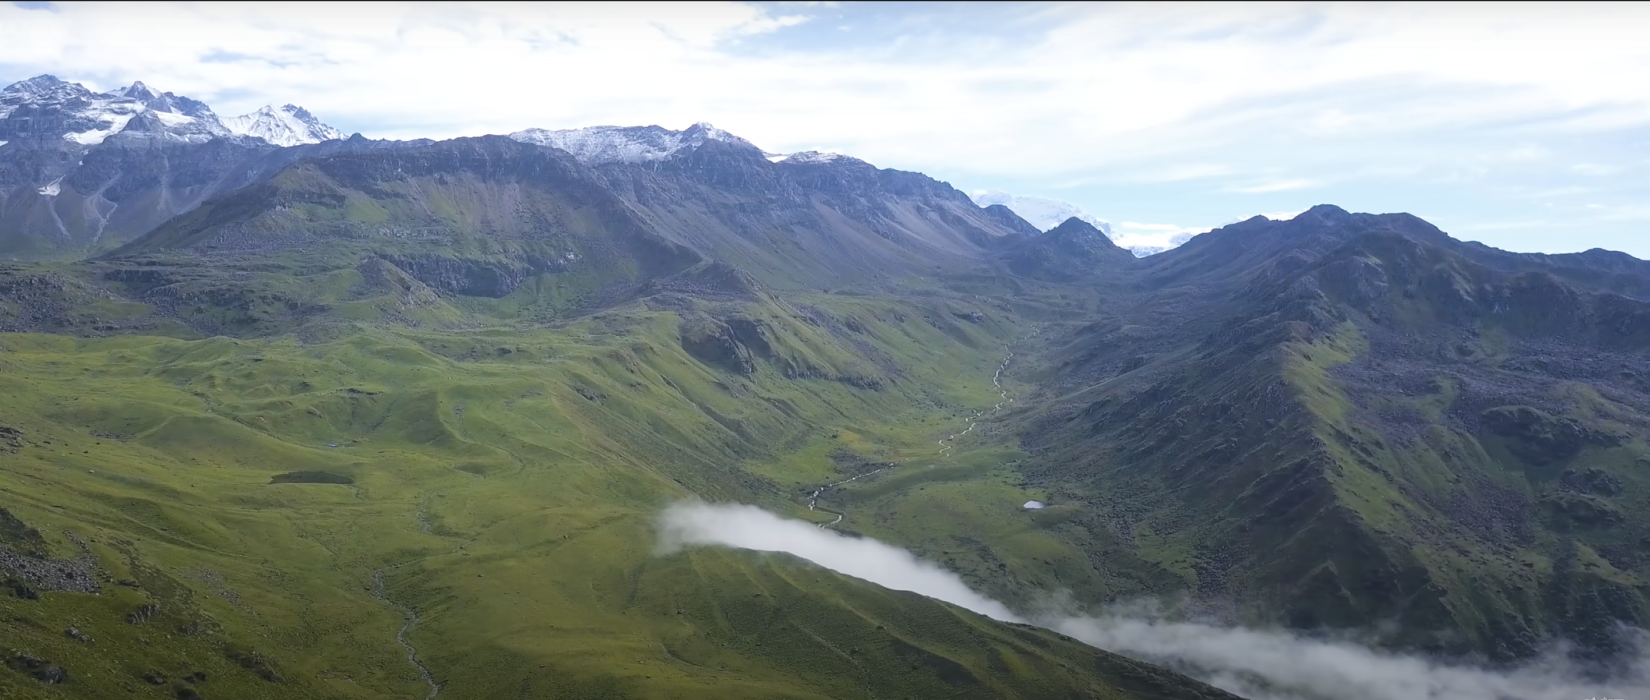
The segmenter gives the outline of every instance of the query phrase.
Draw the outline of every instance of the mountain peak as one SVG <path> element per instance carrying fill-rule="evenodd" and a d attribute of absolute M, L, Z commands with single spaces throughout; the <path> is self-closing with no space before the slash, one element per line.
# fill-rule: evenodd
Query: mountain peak
<path fill-rule="evenodd" d="M 1111 224 L 1087 212 L 1077 205 L 1066 201 L 1043 197 L 1016 195 L 996 190 L 977 190 L 969 195 L 978 206 L 1004 205 L 1041 231 L 1049 231 L 1073 217 L 1080 218 L 1109 237 L 1112 231 Z"/>
<path fill-rule="evenodd" d="M 148 97 L 158 97 L 161 93 L 155 90 L 141 81 L 136 81 L 128 87 L 116 93 L 122 96 L 130 97 L 141 99 Z"/>
<path fill-rule="evenodd" d="M 89 96 L 94 93 L 80 84 L 64 81 L 50 74 L 42 74 L 7 86 L 0 94 L 10 103 L 47 101 L 52 102 L 60 102 L 73 97 Z"/>
<path fill-rule="evenodd" d="M 305 108 L 289 103 L 279 108 L 267 105 L 251 113 L 223 120 L 224 126 L 232 133 L 257 137 L 277 146 L 292 146 L 344 139 L 348 136 L 341 131 L 323 123 Z"/>
<path fill-rule="evenodd" d="M 205 131 L 212 133 L 224 133 L 215 115 L 209 106 L 203 102 L 169 92 L 160 91 L 140 81 L 135 81 L 131 86 L 107 94 L 119 98 L 129 98 L 135 100 L 154 112 L 180 115 L 203 120 L 208 123 Z M 177 125 L 165 121 L 163 117 L 162 121 L 170 126 Z"/>
<path fill-rule="evenodd" d="M 1312 207 L 1295 218 L 1310 217 L 1329 223 L 1343 223 L 1352 220 L 1352 214 L 1334 204 L 1320 204 Z"/>
<path fill-rule="evenodd" d="M 1071 216 L 1059 225 L 1047 231 L 1044 236 L 1076 238 L 1092 238 L 1104 241 L 1103 248 L 1120 248 L 1113 243 L 1103 230 L 1095 226 L 1083 218 L 1076 216 Z"/>
<path fill-rule="evenodd" d="M 27 91 L 46 89 L 50 89 L 57 86 L 75 85 L 62 80 L 51 74 L 42 74 L 12 84 L 5 88 L 4 92 Z"/>

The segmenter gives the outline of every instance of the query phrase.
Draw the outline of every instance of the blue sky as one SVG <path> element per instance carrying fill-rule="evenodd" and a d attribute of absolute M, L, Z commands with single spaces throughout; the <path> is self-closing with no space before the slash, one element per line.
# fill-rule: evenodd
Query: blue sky
<path fill-rule="evenodd" d="M 836 150 L 888 167 L 922 171 L 966 190 L 991 189 L 1069 200 L 1112 222 L 1121 235 L 1147 238 L 1209 228 L 1258 213 L 1287 213 L 1327 202 L 1356 211 L 1415 213 L 1460 237 L 1518 251 L 1568 252 L 1600 247 L 1650 255 L 1650 4 L 1270 4 L 1266 5 L 725 3 L 653 5 L 124 5 L 23 3 L 0 6 L 0 83 L 47 72 L 103 90 L 135 81 L 205 100 L 226 116 L 271 103 L 297 102 L 343 130 L 384 138 L 441 137 L 602 124 L 655 124 L 675 128 L 706 120 L 773 151 Z"/>

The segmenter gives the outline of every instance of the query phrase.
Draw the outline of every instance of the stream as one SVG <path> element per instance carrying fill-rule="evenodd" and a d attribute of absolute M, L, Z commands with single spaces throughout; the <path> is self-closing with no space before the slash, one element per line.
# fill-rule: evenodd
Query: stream
<path fill-rule="evenodd" d="M 1039 329 L 1005 347 L 1007 353 L 996 369 L 992 377 L 992 384 L 999 392 L 1001 400 L 988 411 L 984 410 L 978 411 L 970 418 L 965 429 L 941 439 L 937 443 L 941 448 L 938 453 L 938 457 L 948 457 L 954 446 L 947 444 L 973 431 L 983 418 L 996 414 L 1006 405 L 1014 401 L 1001 385 L 1002 373 L 1007 369 L 1015 354 L 1009 347 L 1029 339 L 1040 333 Z M 916 458 L 907 458 L 884 467 L 843 480 L 818 487 L 810 494 L 808 505 L 809 511 L 816 511 L 837 516 L 833 521 L 818 525 L 822 529 L 828 529 L 838 524 L 844 519 L 845 514 L 818 508 L 818 499 L 827 490 L 887 471 Z"/>
<path fill-rule="evenodd" d="M 405 622 L 398 631 L 395 637 L 396 642 L 406 650 L 408 662 L 417 670 L 421 678 L 429 686 L 429 691 L 423 700 L 433 700 L 439 693 L 440 687 L 429 670 L 417 657 L 416 649 L 406 640 L 406 636 L 419 620 L 417 613 L 411 609 L 398 604 L 388 598 L 385 591 L 385 583 L 383 569 L 374 571 L 374 594 L 377 599 L 390 605 L 403 613 Z"/>

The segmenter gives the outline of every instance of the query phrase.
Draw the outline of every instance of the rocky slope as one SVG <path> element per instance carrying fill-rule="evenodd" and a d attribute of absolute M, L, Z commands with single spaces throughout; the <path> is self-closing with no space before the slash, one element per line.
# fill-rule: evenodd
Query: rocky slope
<path fill-rule="evenodd" d="M 1199 236 L 1180 249 L 1144 260 L 1104 316 L 1066 336 L 1043 375 L 1049 396 L 1023 438 L 1042 455 L 1036 477 L 1104 515 L 1091 526 L 1116 534 L 1182 577 L 1186 589 L 1207 603 L 1300 628 L 1386 628 L 1386 642 L 1451 654 L 1482 653 L 1501 660 L 1531 656 L 1546 639 L 1567 638 L 1589 655 L 1606 656 L 1624 642 L 1615 625 L 1650 623 L 1650 529 L 1628 514 L 1650 501 L 1650 383 L 1650 302 L 1642 262 L 1600 252 L 1569 256 L 1520 256 L 1460 243 L 1411 215 L 1364 216 L 1322 205 L 1286 223 L 1255 219 Z"/>
<path fill-rule="evenodd" d="M 190 210 L 209 197 L 269 176 L 275 166 L 310 155 L 303 151 L 284 152 L 278 146 L 302 142 L 266 128 L 246 137 L 248 126 L 231 120 L 240 130 L 231 129 L 204 103 L 138 83 L 110 93 L 95 93 L 85 87 L 46 75 L 13 84 L 0 93 L 0 255 L 15 258 L 74 258 L 112 248 L 150 230 L 175 215 Z M 342 136 L 331 130 L 329 138 Z"/>
<path fill-rule="evenodd" d="M 438 281 L 438 289 L 501 297 L 530 275 L 601 267 L 598 284 L 636 282 L 710 259 L 730 263 L 769 285 L 786 288 L 826 286 L 912 276 L 939 267 L 955 268 L 983 264 L 994 244 L 1015 231 L 1000 216 L 985 213 L 952 187 L 918 174 L 878 169 L 852 158 L 772 162 L 746 143 L 711 139 L 686 146 L 659 160 L 586 163 L 565 151 L 497 136 L 372 150 L 349 150 L 297 162 L 262 182 L 210 201 L 116 252 L 120 256 L 176 250 L 248 253 L 348 239 L 376 245 L 386 254 L 475 268 L 474 273 L 502 280 L 479 288 Z M 415 262 L 409 272 L 422 278 L 449 274 Z"/>

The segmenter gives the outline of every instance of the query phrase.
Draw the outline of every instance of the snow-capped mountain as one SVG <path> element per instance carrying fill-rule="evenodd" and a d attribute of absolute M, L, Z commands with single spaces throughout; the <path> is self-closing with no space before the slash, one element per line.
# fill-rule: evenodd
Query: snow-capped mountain
<path fill-rule="evenodd" d="M 136 137 L 154 137 L 198 143 L 229 133 L 205 104 L 189 98 L 155 90 L 140 82 L 110 93 L 95 93 L 81 85 L 43 75 L 10 85 L 0 92 L 0 142 L 21 142 L 42 144 L 63 143 L 85 146 L 97 145 L 115 134 L 126 133 Z"/>
<path fill-rule="evenodd" d="M 175 114 L 198 119 L 217 121 L 217 117 L 210 107 L 204 103 L 190 98 L 156 90 L 138 80 L 126 88 L 109 94 L 136 99 L 150 110 L 163 113 Z"/>
<path fill-rule="evenodd" d="M 309 111 L 296 105 L 288 104 L 281 107 L 265 106 L 252 113 L 222 120 L 224 125 L 232 133 L 261 138 L 274 145 L 286 147 L 347 138 L 347 134 L 321 122 Z"/>
<path fill-rule="evenodd" d="M 976 190 L 969 195 L 977 205 L 982 207 L 998 204 L 1004 205 L 1040 230 L 1047 231 L 1074 217 L 1090 224 L 1110 237 L 1112 233 L 1111 224 L 1087 212 L 1075 204 L 1061 200 L 1042 197 L 1017 195 L 995 190 Z"/>
<path fill-rule="evenodd" d="M 529 129 L 513 133 L 508 136 L 517 141 L 558 148 L 569 152 L 582 162 L 589 164 L 620 162 L 634 163 L 661 160 L 685 149 L 695 148 L 707 141 L 720 141 L 754 147 L 749 141 L 701 121 L 680 132 L 656 126 L 633 127 L 599 126 L 561 130 Z"/>

